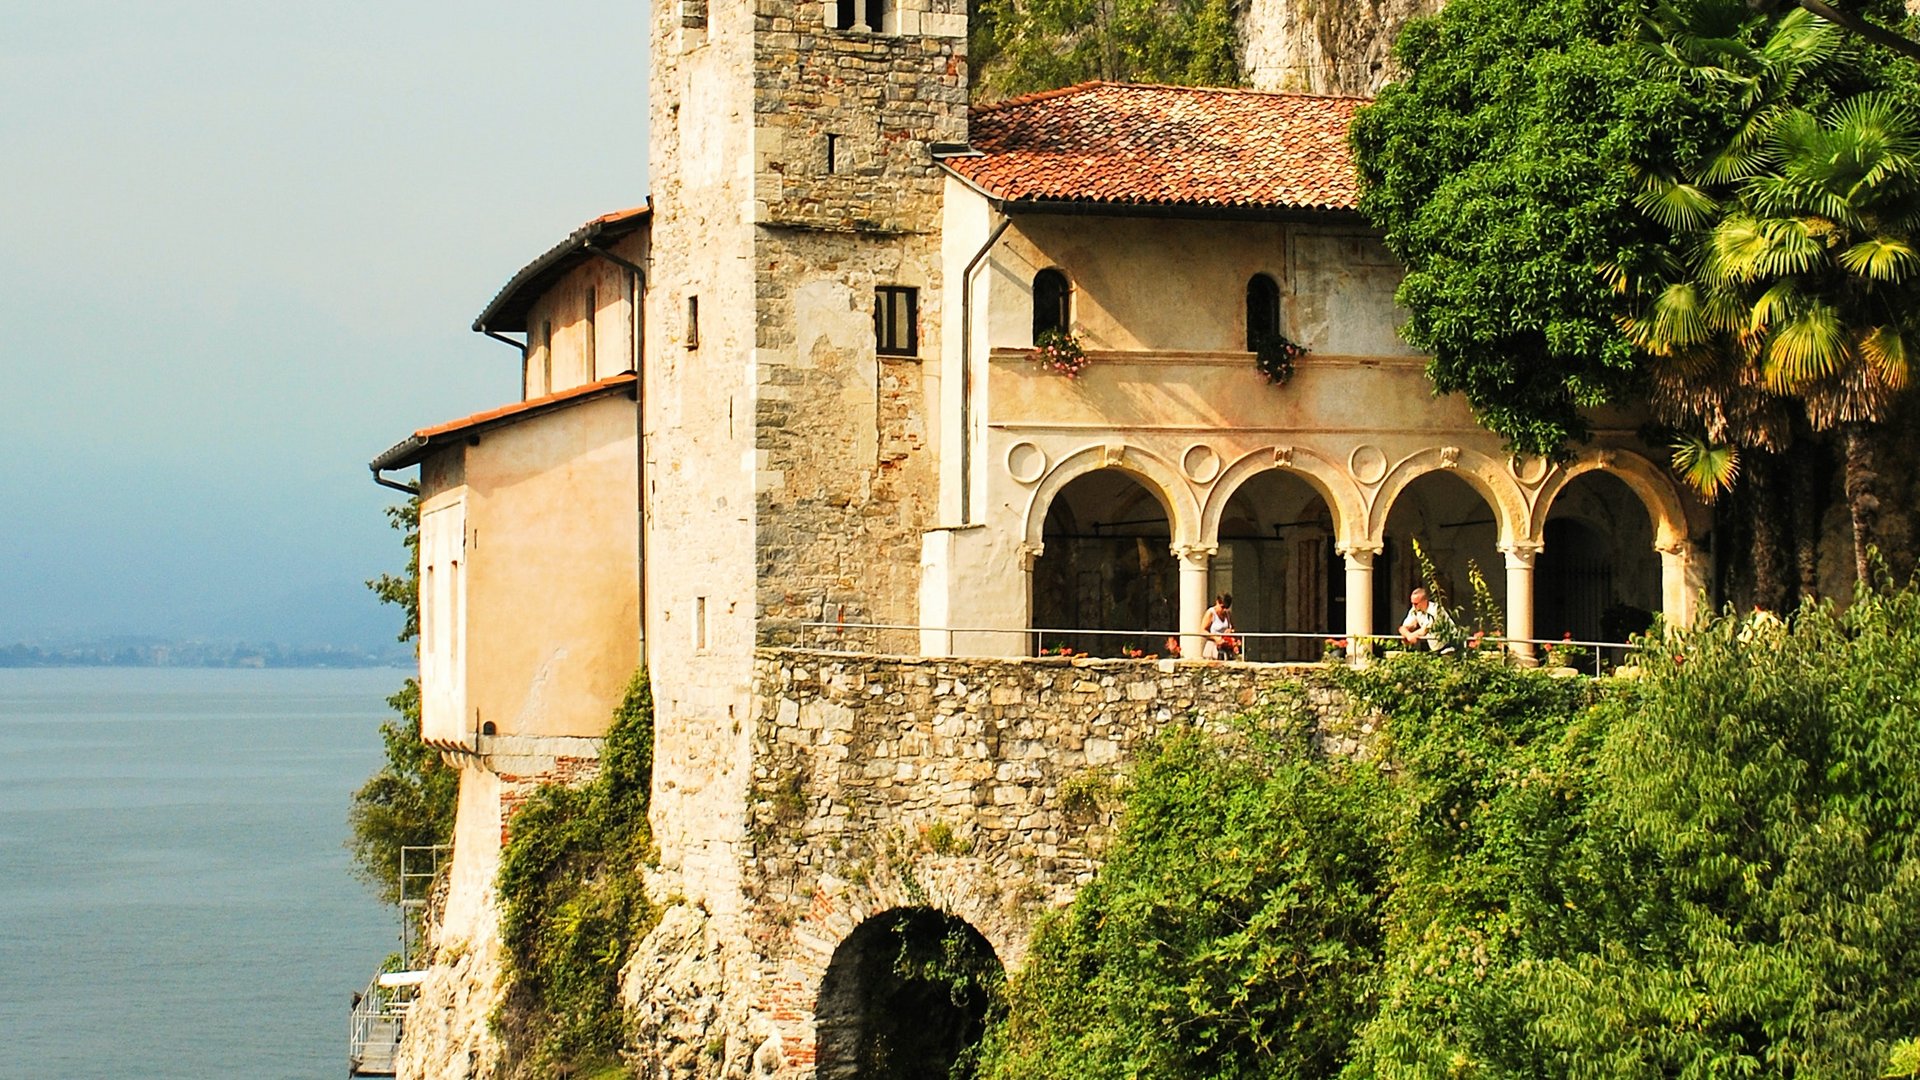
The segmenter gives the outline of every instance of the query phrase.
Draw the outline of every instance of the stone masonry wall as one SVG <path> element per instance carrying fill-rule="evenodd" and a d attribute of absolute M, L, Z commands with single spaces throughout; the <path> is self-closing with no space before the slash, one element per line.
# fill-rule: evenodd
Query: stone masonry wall
<path fill-rule="evenodd" d="M 787 643 L 766 621 L 846 621 L 909 624 L 917 621 L 921 532 L 933 525 L 938 499 L 924 361 L 918 357 L 876 356 L 871 318 L 876 285 L 902 285 L 920 290 L 921 356 L 938 355 L 940 326 L 938 249 L 925 237 L 884 240 L 860 235 L 766 230 L 760 242 L 760 263 L 770 271 L 761 281 L 756 448 L 761 464 L 757 502 L 757 582 L 762 643 Z M 915 639 L 868 644 L 884 651 L 910 651 Z"/>
<path fill-rule="evenodd" d="M 827 29 L 822 3 L 762 1 L 755 12 L 755 220 L 765 224 L 904 233 L 930 232 L 938 225 L 944 181 L 927 148 L 933 143 L 965 141 L 968 132 L 964 16 L 943 35 L 934 32 L 892 35 Z"/>
<path fill-rule="evenodd" d="M 723 1040 L 760 1075 L 811 1077 L 814 1051 L 813 1007 L 835 948 L 865 919 L 897 907 L 932 906 L 962 917 L 983 934 L 1010 968 L 1023 963 L 1034 917 L 1068 902 L 1099 866 L 1119 805 L 1117 784 L 1138 748 L 1173 724 L 1219 720 L 1265 702 L 1296 703 L 1323 753 L 1365 754 L 1375 728 L 1372 718 L 1351 718 L 1343 698 L 1315 668 L 1166 661 L 926 659 L 765 648 L 757 653 L 749 852 L 742 875 L 750 911 L 746 952 L 727 966 L 753 985 L 740 1031 Z"/>
<path fill-rule="evenodd" d="M 937 501 L 933 394 L 943 317 L 940 230 L 944 181 L 932 157 L 931 144 L 965 142 L 967 126 L 964 15 L 951 2 L 901 4 L 896 33 L 830 29 L 822 3 L 758 0 L 754 33 L 755 433 L 758 616 L 762 642 L 789 643 L 790 636 L 767 624 L 815 621 L 916 622 L 921 533 L 932 525 Z M 877 357 L 874 327 L 875 288 L 883 285 L 917 290 L 918 355 Z M 912 635 L 871 645 L 892 650 L 911 647 Z"/>

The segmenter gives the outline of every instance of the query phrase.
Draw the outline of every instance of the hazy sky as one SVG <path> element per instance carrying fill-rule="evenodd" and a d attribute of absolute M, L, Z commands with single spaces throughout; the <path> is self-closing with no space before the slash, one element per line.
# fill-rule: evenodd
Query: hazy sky
<path fill-rule="evenodd" d="M 362 640 L 391 621 L 358 583 L 401 562 L 380 510 L 398 496 L 371 483 L 365 462 L 415 428 L 516 399 L 519 358 L 510 348 L 467 330 L 473 317 L 517 269 L 589 218 L 646 197 L 646 3 L 590 0 L 293 4 L 191 0 L 34 4 L 0 3 L 0 462 L 0 641 L 103 633 L 206 634 L 290 641 Z"/>

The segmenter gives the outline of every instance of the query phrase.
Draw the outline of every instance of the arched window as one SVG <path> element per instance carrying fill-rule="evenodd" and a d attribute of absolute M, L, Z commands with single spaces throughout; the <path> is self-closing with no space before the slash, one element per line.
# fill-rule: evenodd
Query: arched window
<path fill-rule="evenodd" d="M 824 5 L 828 27 L 837 30 L 848 30 L 854 27 L 856 11 L 856 0 L 826 0 Z"/>
<path fill-rule="evenodd" d="M 1070 304 L 1071 286 L 1066 276 L 1060 270 L 1048 268 L 1041 271 L 1034 278 L 1032 287 L 1033 305 L 1033 335 L 1036 342 L 1047 331 L 1067 332 L 1070 324 Z"/>
<path fill-rule="evenodd" d="M 1272 277 L 1264 273 L 1253 275 L 1248 282 L 1246 308 L 1247 350 L 1258 351 L 1262 340 L 1280 334 L 1280 293 L 1278 285 Z"/>

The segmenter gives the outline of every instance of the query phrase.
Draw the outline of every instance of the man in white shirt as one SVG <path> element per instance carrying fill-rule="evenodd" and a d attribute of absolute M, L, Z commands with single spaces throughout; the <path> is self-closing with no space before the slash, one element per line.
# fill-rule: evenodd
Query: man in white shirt
<path fill-rule="evenodd" d="M 1423 587 L 1413 589 L 1410 598 L 1411 608 L 1399 628 L 1400 637 L 1406 646 L 1415 647 L 1424 642 L 1429 649 L 1439 650 L 1443 643 L 1431 635 L 1435 622 L 1444 618 L 1443 608 L 1431 601 L 1427 590 Z"/>

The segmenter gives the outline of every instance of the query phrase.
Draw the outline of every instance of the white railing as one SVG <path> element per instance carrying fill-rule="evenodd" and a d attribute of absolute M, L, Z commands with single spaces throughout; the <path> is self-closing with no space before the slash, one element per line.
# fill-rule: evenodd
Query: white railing
<path fill-rule="evenodd" d="M 1018 636 L 1024 656 L 1056 655 L 1063 645 L 1074 656 L 1088 651 L 1074 644 L 1077 639 L 1102 639 L 1129 643 L 1114 646 L 1112 659 L 1179 658 L 1167 646 L 1207 637 L 1196 630 L 1018 627 L 928 626 L 915 624 L 832 621 L 773 622 L 768 628 L 772 644 L 825 650 L 914 656 L 922 654 L 921 643 L 930 634 L 944 643 L 946 655 L 957 655 L 955 645 L 964 638 Z M 1253 661 L 1294 664 L 1324 662 L 1331 646 L 1343 657 L 1357 661 L 1383 652 L 1406 648 L 1397 633 L 1362 635 L 1322 632 L 1235 632 L 1231 635 L 1242 643 L 1242 655 L 1248 653 L 1247 643 L 1305 644 L 1308 648 L 1289 651 L 1310 654 L 1289 659 Z M 1622 663 L 1636 646 L 1631 643 L 1570 638 L 1544 639 L 1486 635 L 1478 639 L 1481 649 L 1510 649 L 1526 663 L 1544 663 L 1554 648 L 1577 647 L 1587 652 L 1578 667 L 1590 666 L 1595 675 Z"/>
<path fill-rule="evenodd" d="M 426 974 L 420 970 L 378 974 L 363 992 L 354 995 L 349 1024 L 349 1076 L 389 1076 L 394 1074 L 395 1062 L 405 1020 L 412 1006 L 415 994 Z"/>

